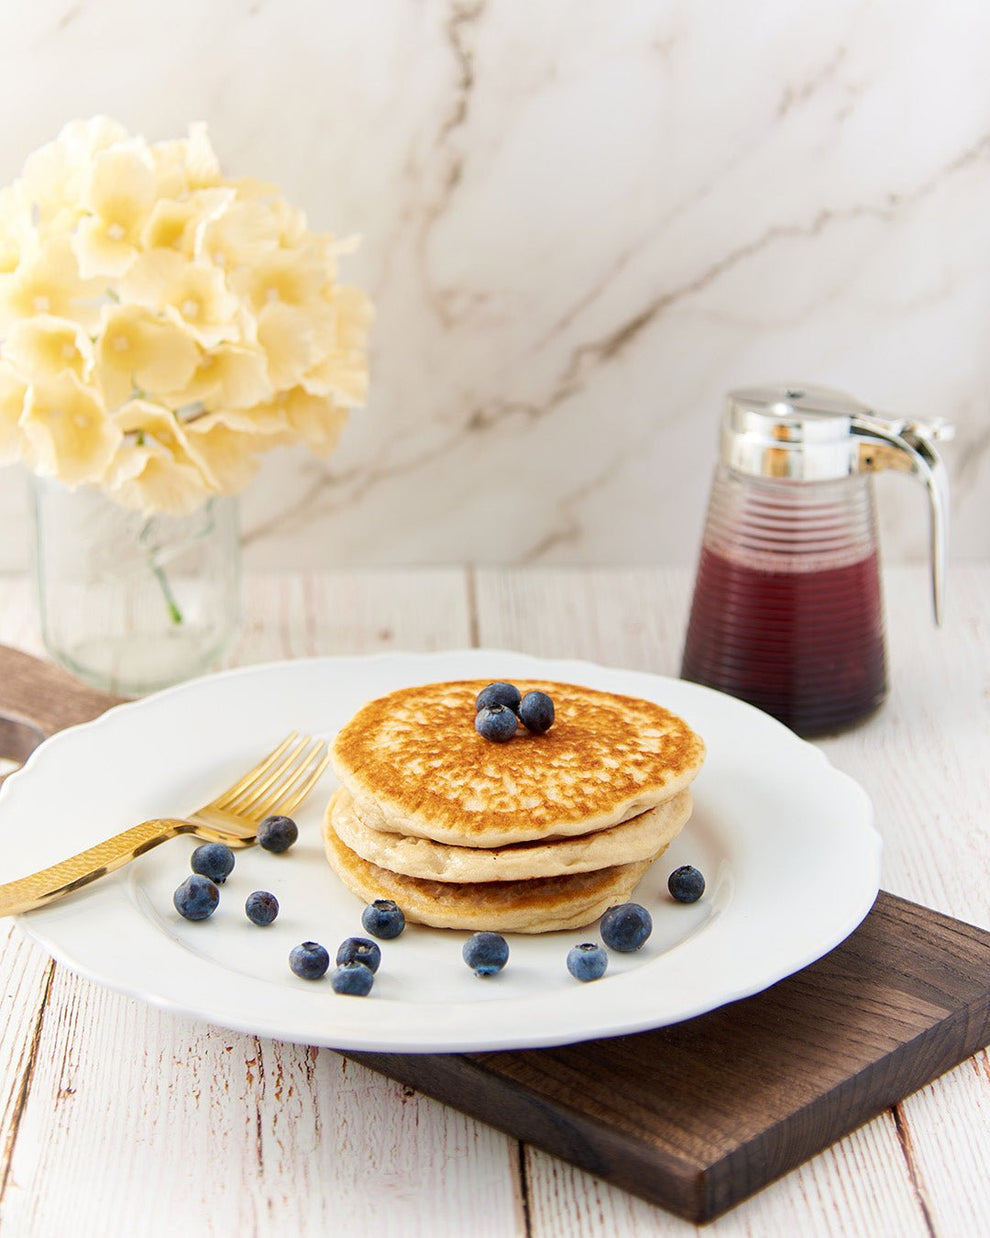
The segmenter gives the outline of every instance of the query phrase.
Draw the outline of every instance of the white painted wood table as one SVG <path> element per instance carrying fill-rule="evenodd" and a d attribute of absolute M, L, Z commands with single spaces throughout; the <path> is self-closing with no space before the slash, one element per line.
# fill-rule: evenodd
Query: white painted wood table
<path fill-rule="evenodd" d="M 15 922 L 0 926 L 0 1234 L 53 1236 L 240 1235 L 561 1236 L 680 1235 L 695 1227 L 332 1053 L 235 1034 L 166 1013 L 80 980 L 25 940 Z M 884 888 L 986 928 L 990 923 L 990 564 L 956 566 L 950 571 L 946 625 L 933 630 L 923 569 L 903 568 L 886 572 L 891 694 L 882 712 L 865 726 L 821 743 L 833 763 L 869 788 L 885 843 Z M 688 570 L 432 570 L 379 573 L 351 572 L 253 576 L 246 580 L 247 621 L 230 663 L 390 649 L 427 650 L 482 644 L 676 674 L 691 582 Z M 990 1233 L 990 1067 L 985 1050 L 707 1227 L 711 1235 L 974 1236 Z M 41 653 L 28 585 L 20 578 L 0 578 L 0 642 Z"/>

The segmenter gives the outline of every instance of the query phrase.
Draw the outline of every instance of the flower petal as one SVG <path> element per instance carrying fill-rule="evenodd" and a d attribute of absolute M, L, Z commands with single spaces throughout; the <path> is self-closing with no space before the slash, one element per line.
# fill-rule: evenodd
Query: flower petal
<path fill-rule="evenodd" d="M 93 156 L 128 138 L 127 130 L 107 117 L 98 116 L 88 121 L 74 121 L 64 126 L 57 138 L 39 148 L 26 161 L 20 182 L 22 194 L 36 217 L 38 226 L 43 232 L 56 223 L 69 227 L 82 212 L 82 196 Z"/>
<path fill-rule="evenodd" d="M 77 323 L 49 315 L 39 315 L 32 318 L 18 320 L 10 326 L 3 348 L 4 357 L 30 382 L 50 379 L 70 370 L 81 380 L 87 380 L 91 375 L 94 363 L 94 352 L 89 336 Z"/>
<path fill-rule="evenodd" d="M 232 199 L 225 210 L 220 212 L 202 226 L 196 239 L 196 257 L 230 272 L 249 268 L 278 246 L 278 238 L 268 206 L 264 202 L 254 201 L 234 200 L 234 189 L 226 189 Z"/>
<path fill-rule="evenodd" d="M 123 505 L 149 513 L 160 512 L 183 514 L 195 511 L 213 491 L 206 487 L 201 473 L 195 465 L 177 458 L 152 437 L 140 444 L 131 443 L 120 451 L 117 469 L 103 484 L 112 497 Z"/>
<path fill-rule="evenodd" d="M 208 473 L 197 453 L 191 448 L 183 427 L 171 410 L 147 400 L 135 398 L 112 415 L 112 421 L 122 435 L 122 441 L 104 483 L 117 500 L 127 506 L 149 511 L 183 512 L 192 510 L 218 489 L 215 479 Z"/>
<path fill-rule="evenodd" d="M 119 144 L 94 156 L 82 198 L 83 204 L 88 211 L 110 222 L 115 222 L 130 236 L 136 236 L 156 197 L 156 184 L 151 157 L 144 142 L 138 139 Z"/>
<path fill-rule="evenodd" d="M 331 303 L 334 310 L 332 337 L 331 342 L 321 357 L 300 379 L 300 385 L 308 392 L 315 395 L 333 396 L 338 402 L 350 407 L 361 405 L 366 401 L 368 382 L 367 357 L 367 340 L 373 313 L 370 300 L 362 290 L 349 286 L 339 286 L 334 289 Z"/>
<path fill-rule="evenodd" d="M 159 317 L 141 306 L 123 305 L 106 308 L 104 312 L 101 331 L 96 347 L 97 374 L 109 409 L 115 409 L 129 399 L 136 389 L 151 394 L 182 391 L 192 378 L 200 359 L 200 352 L 193 334 L 172 317 Z"/>
<path fill-rule="evenodd" d="M 12 273 L 0 276 L 0 332 L 5 333 L 14 321 L 40 314 L 49 314 L 78 322 L 85 327 L 91 327 L 98 319 L 100 302 L 105 290 L 105 281 L 80 279 L 77 263 L 68 238 L 49 239 L 44 245 L 36 244 Z"/>
<path fill-rule="evenodd" d="M 255 476 L 260 463 L 258 457 L 259 451 L 273 446 L 275 437 L 284 434 L 285 419 L 271 416 L 268 420 L 272 439 L 267 438 L 263 420 L 251 420 L 247 415 L 224 411 L 204 415 L 189 422 L 185 428 L 191 446 L 198 458 L 202 460 L 223 493 L 235 493 L 245 488 Z"/>
<path fill-rule="evenodd" d="M 236 290 L 248 298 L 256 311 L 272 304 L 283 304 L 312 311 L 318 314 L 322 308 L 321 292 L 330 275 L 321 246 L 313 244 L 296 249 L 270 248 L 257 256 L 251 264 L 243 266 L 231 279 Z"/>
<path fill-rule="evenodd" d="M 279 394 L 267 409 L 281 414 L 293 432 L 317 455 L 325 458 L 329 456 L 336 446 L 347 420 L 348 410 L 335 403 L 332 399 L 311 395 L 300 387 Z"/>
<path fill-rule="evenodd" d="M 153 207 L 142 234 L 142 243 L 147 248 L 167 248 L 174 249 L 190 258 L 196 255 L 197 239 L 203 227 L 223 212 L 233 199 L 233 191 L 226 189 L 204 189 L 189 194 L 180 199 L 160 198 Z"/>
<path fill-rule="evenodd" d="M 22 416 L 27 386 L 6 361 L 0 361 L 0 464 L 8 464 L 17 461 L 22 455 L 25 446 L 23 432 L 19 423 Z"/>
<path fill-rule="evenodd" d="M 181 390 L 177 388 L 173 395 L 175 403 L 201 402 L 210 409 L 246 409 L 270 399 L 274 393 L 269 378 L 265 353 L 259 348 L 222 344 L 202 354 L 196 371 Z"/>
<path fill-rule="evenodd" d="M 273 388 L 282 389 L 295 386 L 315 362 L 318 356 L 312 323 L 304 312 L 287 305 L 277 303 L 264 306 L 257 318 L 258 340 L 266 355 L 269 374 Z"/>
<path fill-rule="evenodd" d="M 238 300 L 227 288 L 221 271 L 201 263 L 187 261 L 180 253 L 167 249 L 156 249 L 140 255 L 120 280 L 120 297 L 156 311 L 169 310 L 180 318 L 205 348 L 226 341 L 237 341 L 240 334 L 238 315 L 240 308 Z"/>
<path fill-rule="evenodd" d="M 153 145 L 151 151 L 160 196 L 176 198 L 199 189 L 214 187 L 219 183 L 220 175 L 219 162 L 210 142 L 205 124 L 197 123 L 189 125 L 188 139 L 160 142 Z"/>
<path fill-rule="evenodd" d="M 121 440 L 120 432 L 109 419 L 97 392 L 85 386 L 71 373 L 31 385 L 27 392 L 20 424 L 36 455 L 37 470 L 46 475 L 55 476 L 69 485 L 98 481 L 106 470 Z"/>

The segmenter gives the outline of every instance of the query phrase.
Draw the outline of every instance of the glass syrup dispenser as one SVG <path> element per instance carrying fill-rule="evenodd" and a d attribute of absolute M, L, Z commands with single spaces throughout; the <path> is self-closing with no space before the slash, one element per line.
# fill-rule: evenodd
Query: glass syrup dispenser
<path fill-rule="evenodd" d="M 872 474 L 887 469 L 913 473 L 924 480 L 930 503 L 930 552 L 935 622 L 941 622 L 948 513 L 948 475 L 933 443 L 953 437 L 949 423 L 882 418 L 849 396 L 826 388 L 772 386 L 732 391 L 727 397 L 721 431 L 720 457 L 713 481 L 681 667 L 681 677 L 745 699 L 805 736 L 837 731 L 870 715 L 884 700 L 887 685 L 883 610 Z"/>

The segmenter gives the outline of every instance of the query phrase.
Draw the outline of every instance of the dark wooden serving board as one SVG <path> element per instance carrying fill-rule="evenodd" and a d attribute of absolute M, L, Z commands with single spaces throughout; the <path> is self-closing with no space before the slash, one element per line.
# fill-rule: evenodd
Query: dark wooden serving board
<path fill-rule="evenodd" d="M 832 953 L 762 993 L 670 1028 L 552 1049 L 449 1055 L 347 1053 L 352 1058 L 693 1221 L 712 1219 L 990 1042 L 990 933 L 883 892 L 860 927 Z M 114 699 L 82 685 L 51 665 L 0 645 L 0 754 L 22 759 L 44 735 L 100 714 Z"/>

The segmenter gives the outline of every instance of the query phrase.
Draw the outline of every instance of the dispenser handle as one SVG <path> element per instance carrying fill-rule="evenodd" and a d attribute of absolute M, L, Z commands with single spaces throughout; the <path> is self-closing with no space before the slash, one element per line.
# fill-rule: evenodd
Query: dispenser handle
<path fill-rule="evenodd" d="M 944 610 L 945 570 L 949 515 L 949 487 L 947 470 L 934 445 L 935 441 L 948 441 L 954 436 L 954 427 L 945 420 L 929 421 L 861 416 L 852 418 L 851 432 L 861 440 L 859 459 L 859 471 L 879 471 L 889 468 L 913 473 L 924 481 L 929 498 L 930 524 L 930 554 L 933 607 L 936 626 L 941 624 Z"/>

